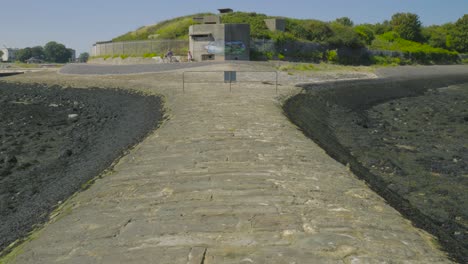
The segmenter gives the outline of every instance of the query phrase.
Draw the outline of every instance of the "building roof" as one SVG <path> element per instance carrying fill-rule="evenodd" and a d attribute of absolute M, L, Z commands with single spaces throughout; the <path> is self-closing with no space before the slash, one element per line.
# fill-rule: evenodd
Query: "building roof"
<path fill-rule="evenodd" d="M 229 13 L 233 12 L 233 9 L 229 8 L 220 8 L 222 9 L 218 9 L 220 13 L 223 13 L 221 14 L 225 13 Z"/>
<path fill-rule="evenodd" d="M 109 41 L 99 41 L 94 44 L 105 44 L 114 42 L 111 40 Z"/>

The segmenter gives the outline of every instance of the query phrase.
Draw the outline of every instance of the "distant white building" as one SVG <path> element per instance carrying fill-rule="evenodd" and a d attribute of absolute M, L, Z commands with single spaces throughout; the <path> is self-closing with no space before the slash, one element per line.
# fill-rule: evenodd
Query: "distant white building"
<path fill-rule="evenodd" d="M 5 62 L 14 61 L 16 58 L 16 54 L 18 50 L 18 49 L 5 48 L 0 50 L 4 53 L 3 54 L 1 58 L 1 61 Z"/>

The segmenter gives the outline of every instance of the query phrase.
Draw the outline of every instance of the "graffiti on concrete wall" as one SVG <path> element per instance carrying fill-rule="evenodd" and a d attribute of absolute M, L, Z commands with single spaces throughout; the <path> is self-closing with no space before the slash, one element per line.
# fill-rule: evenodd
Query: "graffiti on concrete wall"
<path fill-rule="evenodd" d="M 206 49 L 208 54 L 224 54 L 225 47 L 224 46 L 224 41 L 211 41 L 213 42 L 209 42 L 209 44 L 205 46 L 205 50 Z"/>
<path fill-rule="evenodd" d="M 246 52 L 246 45 L 241 41 L 231 41 L 227 42 L 221 41 L 213 41 L 206 45 L 205 48 L 209 54 L 221 54 L 236 55 L 240 55 Z"/>
<path fill-rule="evenodd" d="M 231 42 L 226 42 L 225 47 L 225 53 L 231 55 L 241 55 L 245 53 L 246 49 L 246 45 L 241 41 L 229 41 Z"/>

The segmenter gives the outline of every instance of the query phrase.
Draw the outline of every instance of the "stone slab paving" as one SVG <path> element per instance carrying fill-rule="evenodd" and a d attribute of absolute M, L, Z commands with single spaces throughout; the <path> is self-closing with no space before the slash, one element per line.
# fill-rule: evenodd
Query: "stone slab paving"
<path fill-rule="evenodd" d="M 170 117 L 162 126 L 118 162 L 111 173 L 100 179 L 91 187 L 66 202 L 60 214 L 39 233 L 37 238 L 25 244 L 22 251 L 12 263 L 157 263 L 162 264 L 269 263 L 450 263 L 436 246 L 430 236 L 414 227 L 345 167 L 331 158 L 312 141 L 305 137 L 283 114 L 275 92 L 271 85 L 245 84 L 235 86 L 231 94 L 224 84 L 191 84 L 184 94 L 164 91 L 164 78 L 153 77 L 160 82 L 146 85 L 146 89 L 165 94 Z M 126 79 L 128 83 L 144 86 L 152 77 L 137 76 Z M 283 87 L 281 91 L 292 91 Z"/>

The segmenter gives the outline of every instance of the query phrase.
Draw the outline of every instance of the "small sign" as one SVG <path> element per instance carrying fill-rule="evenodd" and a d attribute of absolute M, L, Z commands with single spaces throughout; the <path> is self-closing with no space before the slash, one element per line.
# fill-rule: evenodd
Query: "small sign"
<path fill-rule="evenodd" d="M 224 81 L 225 83 L 229 83 L 236 82 L 236 71 L 224 71 Z"/>

